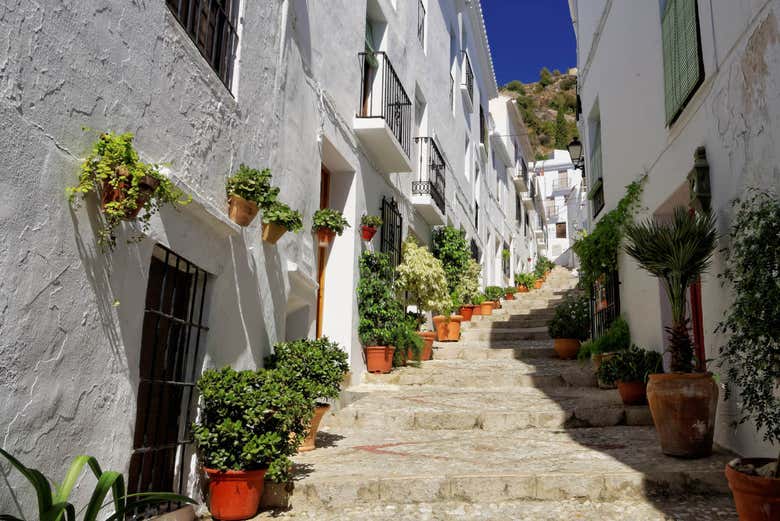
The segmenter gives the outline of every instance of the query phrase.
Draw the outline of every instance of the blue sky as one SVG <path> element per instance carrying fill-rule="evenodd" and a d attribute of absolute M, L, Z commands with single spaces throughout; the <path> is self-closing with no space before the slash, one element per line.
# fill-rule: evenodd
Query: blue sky
<path fill-rule="evenodd" d="M 567 0 L 480 0 L 483 8 L 498 84 L 502 85 L 515 79 L 525 82 L 538 81 L 538 71 L 545 65 L 551 70 L 558 69 L 564 72 L 570 67 L 576 66 L 576 51 L 574 34 L 569 12 Z"/>

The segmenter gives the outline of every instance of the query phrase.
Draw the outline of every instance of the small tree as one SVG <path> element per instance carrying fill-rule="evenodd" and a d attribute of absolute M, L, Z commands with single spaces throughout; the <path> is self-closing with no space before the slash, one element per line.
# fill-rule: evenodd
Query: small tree
<path fill-rule="evenodd" d="M 546 87 L 552 83 L 552 75 L 547 67 L 544 67 L 540 70 L 539 83 L 542 87 Z"/>
<path fill-rule="evenodd" d="M 392 329 L 401 318 L 403 314 L 400 304 L 396 299 L 393 291 L 392 270 L 387 254 L 365 251 L 360 258 L 360 279 L 357 291 L 359 319 L 358 332 L 361 342 L 367 346 L 389 346 L 392 339 Z"/>
<path fill-rule="evenodd" d="M 475 304 L 474 299 L 480 292 L 480 287 L 481 265 L 474 260 L 469 258 L 462 276 L 455 290 L 455 294 L 458 300 L 463 304 Z"/>
<path fill-rule="evenodd" d="M 558 108 L 555 123 L 555 132 L 554 136 L 555 142 L 555 148 L 558 149 L 566 150 L 569 140 L 568 126 L 564 116 L 564 108 L 559 105 Z"/>
<path fill-rule="evenodd" d="M 425 247 L 418 245 L 413 237 L 408 237 L 403 244 L 403 261 L 397 268 L 396 288 L 398 292 L 405 292 L 408 296 L 408 303 L 416 304 L 418 312 L 423 311 L 441 312 L 450 305 L 447 278 L 442 263 L 429 252 Z"/>
<path fill-rule="evenodd" d="M 450 294 L 454 292 L 466 268 L 467 263 L 470 258 L 470 252 L 465 237 L 465 232 L 450 226 L 435 228 L 433 232 L 432 245 L 431 251 L 436 258 L 440 260 L 445 272 L 447 280 L 447 289 Z"/>

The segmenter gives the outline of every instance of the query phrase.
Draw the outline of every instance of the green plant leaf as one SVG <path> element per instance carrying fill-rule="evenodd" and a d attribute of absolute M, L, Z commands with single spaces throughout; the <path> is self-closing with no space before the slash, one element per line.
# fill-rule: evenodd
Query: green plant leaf
<path fill-rule="evenodd" d="M 109 491 L 112 491 L 115 509 L 115 513 L 124 516 L 124 490 L 124 479 L 121 473 L 114 471 L 106 471 L 101 474 L 86 509 L 83 521 L 96 521 L 98 514 L 103 507 L 103 502 Z"/>
<path fill-rule="evenodd" d="M 52 493 L 50 485 L 48 481 L 42 473 L 35 469 L 28 468 L 10 454 L 1 448 L 0 453 L 30 482 L 35 489 L 38 503 L 38 511 L 40 516 L 52 507 Z"/>

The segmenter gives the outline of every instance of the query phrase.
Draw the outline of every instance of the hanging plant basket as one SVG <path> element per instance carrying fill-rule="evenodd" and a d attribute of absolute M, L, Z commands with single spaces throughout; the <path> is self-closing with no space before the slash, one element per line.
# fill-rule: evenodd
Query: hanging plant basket
<path fill-rule="evenodd" d="M 326 247 L 330 245 L 333 241 L 336 235 L 336 232 L 330 229 L 324 228 L 317 229 L 318 245 L 321 247 Z"/>
<path fill-rule="evenodd" d="M 288 231 L 285 227 L 276 223 L 263 223 L 262 228 L 262 239 L 266 242 L 272 244 L 276 244 L 281 237 Z"/>
<path fill-rule="evenodd" d="M 232 221 L 239 225 L 244 227 L 249 226 L 256 216 L 259 210 L 258 206 L 255 202 L 247 200 L 235 194 L 231 194 L 228 198 L 229 210 L 229 216 Z"/>
<path fill-rule="evenodd" d="M 364 241 L 371 241 L 376 233 L 378 229 L 376 227 L 363 225 L 361 228 L 361 236 Z"/>

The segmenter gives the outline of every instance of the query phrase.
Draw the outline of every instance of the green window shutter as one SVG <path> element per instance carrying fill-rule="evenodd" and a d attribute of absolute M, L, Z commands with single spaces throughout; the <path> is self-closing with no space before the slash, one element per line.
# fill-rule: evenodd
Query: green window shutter
<path fill-rule="evenodd" d="M 703 78 L 703 70 L 698 27 L 697 0 L 667 0 L 662 20 L 662 33 L 666 119 L 668 125 L 677 117 L 686 102 L 701 82 Z"/>

